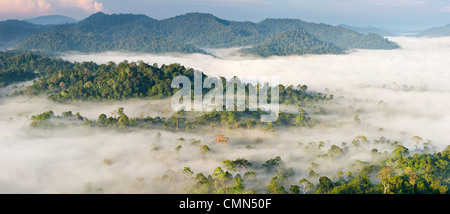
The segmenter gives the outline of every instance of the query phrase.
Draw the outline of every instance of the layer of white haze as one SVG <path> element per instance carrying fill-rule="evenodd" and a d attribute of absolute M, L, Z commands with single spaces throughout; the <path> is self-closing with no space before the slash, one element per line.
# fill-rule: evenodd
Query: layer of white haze
<path fill-rule="evenodd" d="M 224 133 L 231 138 L 228 146 L 212 143 L 216 132 L 197 134 L 178 134 L 157 130 L 145 130 L 123 133 L 83 127 L 51 130 L 39 130 L 30 127 L 30 116 L 51 110 L 58 114 L 65 111 L 79 112 L 90 119 L 94 119 L 103 112 L 109 116 L 119 107 L 125 107 L 125 113 L 132 117 L 161 115 L 168 101 L 130 100 L 126 102 L 99 103 L 79 102 L 68 104 L 56 104 L 44 98 L 0 97 L 0 193 L 56 193 L 60 192 L 77 193 L 91 192 L 122 193 L 134 192 L 145 193 L 177 192 L 176 187 L 155 185 L 152 181 L 169 169 L 177 171 L 188 165 L 194 171 L 209 174 L 226 159 L 245 158 L 257 164 L 279 155 L 287 165 L 295 170 L 297 179 L 306 176 L 310 157 L 298 149 L 298 141 L 303 143 L 323 141 L 327 144 L 325 150 L 332 144 L 340 145 L 344 141 L 348 143 L 357 135 L 366 135 L 371 141 L 381 136 L 399 141 L 413 149 L 410 138 L 417 135 L 430 140 L 440 150 L 450 143 L 450 71 L 450 38 L 431 39 L 403 38 L 391 38 L 403 47 L 397 50 L 357 50 L 347 55 L 332 55 L 273 57 L 265 59 L 247 59 L 236 57 L 221 59 L 198 54 L 179 56 L 160 56 L 144 54 L 110 52 L 99 54 L 75 54 L 62 56 L 69 61 L 93 61 L 100 63 L 142 60 L 150 64 L 160 64 L 179 63 L 188 67 L 201 68 L 206 75 L 266 76 L 277 75 L 282 84 L 307 84 L 310 90 L 334 95 L 335 101 L 323 106 L 327 114 L 323 116 L 314 116 L 321 122 L 342 123 L 342 126 L 308 129 L 279 131 L 278 136 L 256 131 L 246 132 Z M 338 169 L 347 170 L 352 160 L 368 160 L 371 156 L 364 152 L 353 151 L 339 163 L 319 163 L 322 167 L 317 171 L 322 174 L 335 174 Z M 200 140 L 214 151 L 207 155 L 202 154 L 198 145 L 190 145 L 192 139 Z M 249 151 L 244 147 L 257 137 L 264 139 L 261 144 L 254 144 Z M 352 123 L 354 114 L 358 114 L 362 124 L 357 126 Z M 179 152 L 174 150 L 178 144 L 183 146 Z M 113 162 L 109 165 L 104 162 L 105 157 Z M 160 151 L 151 151 L 156 146 L 160 147 Z M 157 132 L 161 132 L 161 138 L 156 137 Z M 178 141 L 181 136 L 187 141 Z"/>
<path fill-rule="evenodd" d="M 440 38 L 420 38 L 394 37 L 390 39 L 400 44 L 401 48 L 394 50 L 356 50 L 347 55 L 322 55 L 277 57 L 254 59 L 238 58 L 234 57 L 222 59 L 196 54 L 180 56 L 160 56 L 148 54 L 136 54 L 112 52 L 90 55 L 77 54 L 62 57 L 72 61 L 80 61 L 93 60 L 99 63 L 106 63 L 110 61 L 120 62 L 124 60 L 133 61 L 141 60 L 151 64 L 155 63 L 160 64 L 179 63 L 188 67 L 200 69 L 208 75 L 221 76 L 230 76 L 235 75 L 239 77 L 278 76 L 281 84 L 305 84 L 312 90 L 345 98 L 339 103 L 362 109 L 368 109 L 359 115 L 363 122 L 368 122 L 377 127 L 395 131 L 399 133 L 405 133 L 401 140 L 406 141 L 414 135 L 418 135 L 425 139 L 430 139 L 441 147 L 450 144 L 450 136 L 446 134 L 450 129 L 450 64 L 450 37 Z M 227 49 L 215 52 L 226 52 L 231 50 Z M 220 54 L 226 57 L 231 54 Z"/>

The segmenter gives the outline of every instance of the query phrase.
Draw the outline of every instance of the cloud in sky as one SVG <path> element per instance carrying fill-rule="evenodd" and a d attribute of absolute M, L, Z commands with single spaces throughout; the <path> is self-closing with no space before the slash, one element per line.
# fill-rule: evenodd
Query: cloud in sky
<path fill-rule="evenodd" d="M 1 0 L 0 3 L 0 13 L 5 14 L 24 14 L 35 13 L 39 14 L 46 13 L 50 11 L 52 7 L 51 6 L 46 0 L 36 0 L 38 1 L 32 0 Z"/>
<path fill-rule="evenodd" d="M 377 0 L 373 1 L 367 1 L 368 4 L 378 5 L 385 6 L 393 6 L 406 7 L 419 6 L 427 4 L 428 3 L 424 1 L 410 0 Z"/>
<path fill-rule="evenodd" d="M 210 2 L 214 2 L 218 3 L 233 4 L 254 4 L 271 5 L 275 3 L 263 0 L 214 0 Z"/>
<path fill-rule="evenodd" d="M 100 11 L 104 11 L 103 4 L 100 2 L 93 0 L 0 0 L 0 13 L 3 16 L 17 16 L 30 17 L 42 15 L 61 14 L 61 12 L 74 11 L 81 12 L 87 14 L 94 13 Z"/>
<path fill-rule="evenodd" d="M 74 0 L 76 1 L 70 0 L 57 0 L 63 8 L 78 8 L 84 11 L 89 13 L 93 13 L 101 11 L 103 11 L 103 4 L 99 2 L 92 0 Z"/>
<path fill-rule="evenodd" d="M 443 8 L 442 6 L 442 11 L 445 12 L 450 12 L 450 6 L 444 6 Z"/>

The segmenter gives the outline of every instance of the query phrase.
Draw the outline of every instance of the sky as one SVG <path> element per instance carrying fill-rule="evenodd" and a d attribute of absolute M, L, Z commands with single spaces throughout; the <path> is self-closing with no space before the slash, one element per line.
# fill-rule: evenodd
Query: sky
<path fill-rule="evenodd" d="M 266 18 L 297 18 L 305 21 L 326 23 L 334 25 L 345 24 L 363 27 L 372 25 L 383 28 L 399 30 L 418 30 L 450 24 L 450 1 L 446 0 L 325 0 L 194 0 L 127 0 L 126 2 L 118 0 L 0 0 L 0 20 L 13 19 L 23 19 L 46 15 L 64 15 L 80 20 L 87 17 L 93 13 L 101 11 L 107 13 L 127 13 L 144 14 L 155 19 L 162 19 L 190 12 L 201 12 L 210 13 L 220 18 L 239 21 L 249 21 L 258 22 Z"/>

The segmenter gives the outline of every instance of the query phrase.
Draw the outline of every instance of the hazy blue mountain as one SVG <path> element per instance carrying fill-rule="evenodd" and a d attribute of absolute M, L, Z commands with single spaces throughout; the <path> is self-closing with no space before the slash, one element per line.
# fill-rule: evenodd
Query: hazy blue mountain
<path fill-rule="evenodd" d="M 343 50 L 354 49 L 389 49 L 398 48 L 398 45 L 378 35 L 372 34 L 364 35 L 343 27 L 304 22 L 298 19 L 267 19 L 259 23 L 231 21 L 218 18 L 210 14 L 200 13 L 189 13 L 162 20 L 157 20 L 144 15 L 128 14 L 106 14 L 99 12 L 77 23 L 71 24 L 53 25 L 48 27 L 45 31 L 36 33 L 25 40 L 18 46 L 22 49 L 32 49 L 61 52 L 71 50 L 76 50 L 89 52 L 124 49 L 131 51 L 139 51 L 160 53 L 165 52 L 180 52 L 184 53 L 205 52 L 198 47 L 211 48 L 249 46 L 256 45 L 283 32 L 292 31 L 302 31 L 319 41 L 333 45 Z M 303 45 L 314 44 L 320 44 L 317 42 L 312 43 L 302 43 Z M 313 49 L 315 47 L 303 47 L 304 50 Z M 143 40 L 145 48 L 138 45 Z M 285 43 L 279 46 L 286 46 Z"/>
<path fill-rule="evenodd" d="M 450 36 L 450 24 L 442 27 L 436 27 L 425 30 L 421 32 L 416 35 L 418 37 L 443 37 Z"/>
<path fill-rule="evenodd" d="M 17 20 L 8 20 L 4 21 L 0 21 L 0 48 L 4 49 L 13 47 L 18 43 L 27 38 L 31 35 L 37 32 L 39 32 L 44 29 L 43 28 L 42 26 L 33 24 L 28 22 Z"/>
<path fill-rule="evenodd" d="M 72 18 L 66 16 L 58 15 L 50 15 L 46 16 L 42 16 L 29 19 L 25 19 L 24 21 L 29 22 L 33 24 L 42 25 L 52 25 L 65 24 L 69 24 L 78 22 L 78 21 Z"/>
<path fill-rule="evenodd" d="M 378 34 L 382 36 L 389 37 L 393 36 L 397 36 L 398 35 L 387 30 L 382 29 L 372 26 L 362 27 L 364 28 L 348 25 L 342 24 L 338 26 L 350 29 L 361 34 L 367 34 L 371 33 Z"/>

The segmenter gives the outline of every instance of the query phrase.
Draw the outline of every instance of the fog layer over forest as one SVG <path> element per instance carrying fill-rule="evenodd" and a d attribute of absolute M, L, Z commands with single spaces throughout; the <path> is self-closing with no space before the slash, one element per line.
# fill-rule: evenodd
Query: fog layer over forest
<path fill-rule="evenodd" d="M 413 136 L 420 136 L 423 140 L 431 140 L 433 147 L 437 152 L 450 144 L 449 128 L 450 120 L 450 60 L 450 38 L 389 38 L 403 47 L 396 50 L 358 50 L 346 55 L 329 55 L 274 57 L 262 59 L 246 59 L 228 54 L 226 50 L 218 50 L 220 58 L 200 54 L 169 56 L 111 52 L 91 55 L 67 53 L 61 58 L 71 61 L 92 61 L 100 63 L 142 60 L 147 63 L 167 64 L 174 63 L 201 70 L 208 75 L 245 77 L 250 76 L 278 76 L 282 84 L 307 85 L 309 90 L 333 95 L 334 100 L 321 104 L 325 114 L 314 115 L 311 109 L 306 109 L 323 125 L 310 128 L 278 131 L 274 133 L 257 130 L 221 130 L 205 133 L 177 133 L 159 130 L 134 130 L 126 133 L 80 126 L 43 130 L 30 127 L 30 116 L 52 110 L 58 115 L 65 111 L 77 112 L 90 119 L 95 119 L 101 114 L 114 115 L 118 107 L 123 107 L 128 117 L 135 117 L 163 115 L 164 109 L 170 109 L 169 101 L 133 100 L 96 103 L 92 102 L 54 103 L 46 98 L 21 96 L 0 98 L 0 188 L 3 193 L 131 193 L 178 193 L 185 182 L 180 182 L 163 185 L 155 181 L 170 169 L 176 172 L 182 171 L 184 167 L 190 167 L 193 171 L 209 174 L 225 160 L 244 158 L 256 163 L 262 163 L 277 156 L 281 157 L 287 167 L 293 167 L 296 180 L 306 177 L 314 160 L 319 166 L 314 170 L 321 175 L 335 175 L 339 170 L 344 172 L 354 169 L 354 160 L 373 161 L 374 157 L 370 155 L 370 149 L 376 147 L 380 152 L 393 150 L 385 145 L 371 145 L 364 149 L 349 148 L 349 154 L 336 161 L 316 160 L 314 154 L 298 146 L 313 142 L 325 142 L 324 152 L 333 144 L 341 146 L 344 141 L 350 144 L 355 137 L 363 135 L 372 141 L 381 137 L 400 142 L 414 152 Z M 212 142 L 219 132 L 229 137 L 228 146 Z M 199 141 L 210 148 L 210 153 L 204 154 L 193 141 Z M 273 174 L 264 179 L 266 187 Z M 174 150 L 180 144 L 182 149 Z"/>
<path fill-rule="evenodd" d="M 268 59 L 250 59 L 231 57 L 222 50 L 217 51 L 224 59 L 220 59 L 209 56 L 195 54 L 182 57 L 178 56 L 173 57 L 122 53 L 109 53 L 93 55 L 67 55 L 62 58 L 72 61 L 84 61 L 93 60 L 99 63 L 106 63 L 110 61 L 120 62 L 124 60 L 133 61 L 143 60 L 145 62 L 162 64 L 179 63 L 188 67 L 200 69 L 207 75 L 220 76 L 231 76 L 235 75 L 239 77 L 254 76 L 279 76 L 281 84 L 290 85 L 306 84 L 310 90 L 321 92 L 325 94 L 333 94 L 339 105 L 327 107 L 341 111 L 346 107 L 353 110 L 360 110 L 359 117 L 364 124 L 401 134 L 398 140 L 407 141 L 412 136 L 416 135 L 431 139 L 442 148 L 450 142 L 450 136 L 446 135 L 450 118 L 450 84 L 448 84 L 450 63 L 450 37 L 440 38 L 414 38 L 392 37 L 393 41 L 399 43 L 402 48 L 395 50 L 356 50 L 352 53 L 347 55 L 321 55 L 278 57 L 272 57 Z M 344 120 L 353 118 L 334 118 Z"/>

